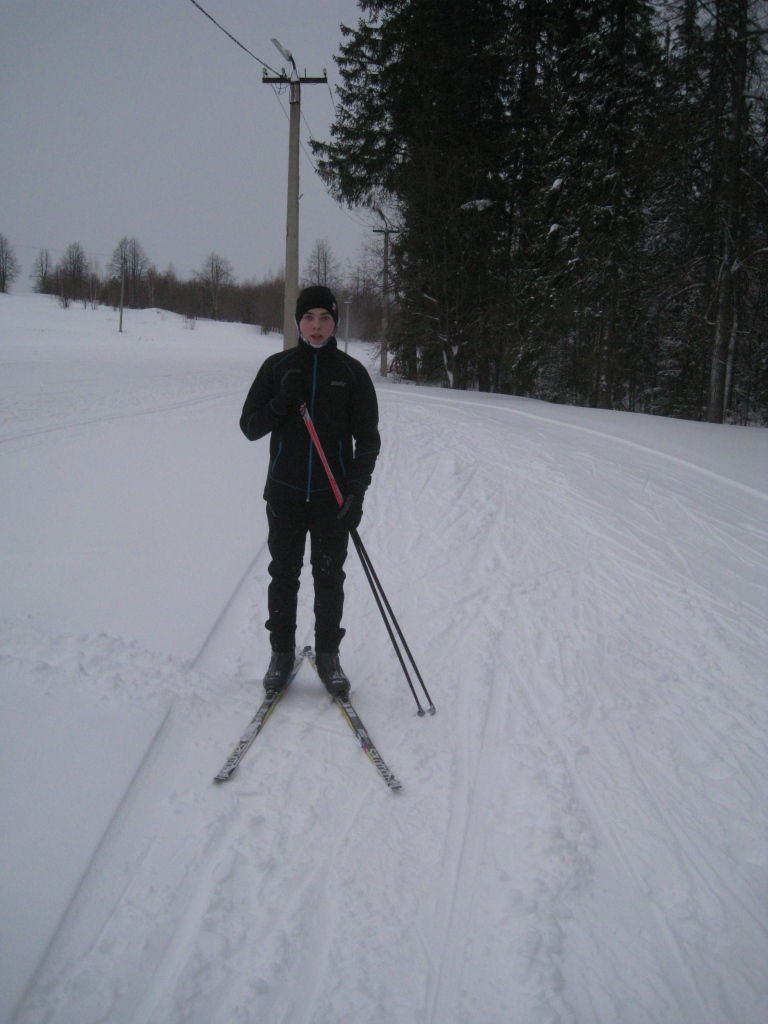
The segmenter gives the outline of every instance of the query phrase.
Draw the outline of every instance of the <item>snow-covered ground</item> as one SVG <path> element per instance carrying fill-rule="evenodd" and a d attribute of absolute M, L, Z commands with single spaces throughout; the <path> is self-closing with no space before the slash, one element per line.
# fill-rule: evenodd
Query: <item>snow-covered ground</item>
<path fill-rule="evenodd" d="M 112 309 L 60 308 L 51 298 L 0 295 L 0 1022 L 19 1024 L 360 1024 L 758 1024 L 768 1020 L 766 669 L 768 665 L 768 432 L 552 406 L 527 400 L 417 388 L 378 381 L 384 445 L 360 531 L 438 708 L 436 717 L 419 718 L 358 563 L 350 556 L 344 656 L 356 706 L 404 790 L 387 790 L 307 665 L 228 785 L 211 783 L 258 701 L 269 648 L 265 630 L 266 526 L 262 498 L 267 442 L 248 444 L 237 429 L 241 405 L 261 360 L 281 343 L 244 326 L 202 323 L 193 331 L 161 311 L 127 312 L 122 336 Z M 310 582 L 304 575 L 299 640 L 311 643 Z"/>

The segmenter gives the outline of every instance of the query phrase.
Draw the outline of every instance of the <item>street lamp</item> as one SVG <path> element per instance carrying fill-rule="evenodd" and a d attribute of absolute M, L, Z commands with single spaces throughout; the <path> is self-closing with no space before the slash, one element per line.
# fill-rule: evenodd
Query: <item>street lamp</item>
<path fill-rule="evenodd" d="M 284 59 L 292 65 L 295 73 L 297 73 L 297 70 L 295 62 L 291 52 L 285 49 L 276 38 L 272 38 L 271 41 L 282 55 Z"/>
<path fill-rule="evenodd" d="M 345 354 L 348 350 L 349 330 L 349 307 L 353 300 L 354 299 L 350 298 L 345 300 L 346 309 L 345 316 L 345 337 L 344 348 Z"/>

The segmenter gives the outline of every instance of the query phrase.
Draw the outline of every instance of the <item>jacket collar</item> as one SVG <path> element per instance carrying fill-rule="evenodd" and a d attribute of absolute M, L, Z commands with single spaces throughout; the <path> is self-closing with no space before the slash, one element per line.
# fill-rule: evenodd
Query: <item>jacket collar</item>
<path fill-rule="evenodd" d="M 299 336 L 299 348 L 309 354 L 330 352 L 337 348 L 337 341 L 335 335 L 331 335 L 329 339 L 324 344 L 318 348 L 315 348 L 300 335 Z"/>

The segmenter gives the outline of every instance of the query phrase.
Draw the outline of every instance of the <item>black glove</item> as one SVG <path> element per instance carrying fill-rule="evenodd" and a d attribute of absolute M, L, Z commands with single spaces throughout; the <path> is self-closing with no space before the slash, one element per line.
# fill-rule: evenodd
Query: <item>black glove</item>
<path fill-rule="evenodd" d="M 349 530 L 356 530 L 361 521 L 363 513 L 363 495 L 353 492 L 346 493 L 346 495 L 337 515 L 337 520 L 341 522 L 343 526 Z"/>
<path fill-rule="evenodd" d="M 301 405 L 303 399 L 301 385 L 301 368 L 295 367 L 286 371 L 281 380 L 278 394 L 271 402 L 272 409 L 279 416 L 284 417 Z"/>

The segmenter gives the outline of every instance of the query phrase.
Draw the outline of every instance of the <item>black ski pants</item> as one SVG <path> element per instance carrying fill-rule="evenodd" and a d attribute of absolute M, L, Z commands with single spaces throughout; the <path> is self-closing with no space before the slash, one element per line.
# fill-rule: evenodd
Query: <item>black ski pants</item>
<path fill-rule="evenodd" d="M 315 648 L 317 652 L 336 652 L 346 631 L 340 625 L 343 611 L 345 574 L 343 568 L 347 556 L 349 532 L 337 519 L 337 509 L 316 508 L 310 502 L 275 508 L 267 502 L 267 516 L 269 525 L 268 546 L 271 557 L 269 572 L 271 579 L 268 590 L 268 618 L 266 624 L 273 651 L 294 651 L 296 639 L 297 601 L 307 533 L 310 537 L 311 561 L 314 588 Z"/>

